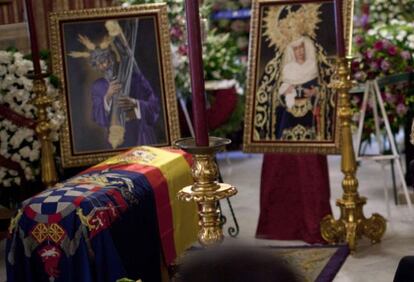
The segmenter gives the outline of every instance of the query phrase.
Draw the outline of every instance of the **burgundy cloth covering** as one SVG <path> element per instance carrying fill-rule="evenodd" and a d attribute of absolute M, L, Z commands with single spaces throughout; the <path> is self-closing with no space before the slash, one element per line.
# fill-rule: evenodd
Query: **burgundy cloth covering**
<path fill-rule="evenodd" d="M 261 181 L 260 210 L 260 214 L 256 237 L 264 239 L 289 240 L 302 240 L 308 243 L 325 243 L 320 234 L 320 222 L 323 217 L 331 213 L 330 202 L 329 204 L 330 195 L 329 176 L 326 156 L 320 155 L 265 154 L 263 161 Z"/>
<path fill-rule="evenodd" d="M 208 110 L 207 108 L 207 115 L 209 130 L 213 130 L 219 127 L 224 124 L 229 120 L 235 109 L 237 104 L 237 90 L 233 87 L 231 88 L 223 89 L 219 89 L 211 92 L 212 96 L 214 96 L 214 102 Z"/>

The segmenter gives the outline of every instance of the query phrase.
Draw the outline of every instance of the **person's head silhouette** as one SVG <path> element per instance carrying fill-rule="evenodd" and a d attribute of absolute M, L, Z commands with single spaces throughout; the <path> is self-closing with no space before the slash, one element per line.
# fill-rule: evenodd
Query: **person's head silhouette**
<path fill-rule="evenodd" d="M 246 282 L 299 282 L 295 272 L 284 262 L 266 249 L 250 247 L 233 247 L 219 246 L 197 251 L 192 251 L 183 258 L 179 264 L 178 271 L 173 281 L 178 282 Z"/>

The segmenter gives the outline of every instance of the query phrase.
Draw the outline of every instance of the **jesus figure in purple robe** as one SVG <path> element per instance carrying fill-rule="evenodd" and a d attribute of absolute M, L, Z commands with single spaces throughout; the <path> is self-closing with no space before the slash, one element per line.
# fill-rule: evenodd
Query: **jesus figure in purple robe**
<path fill-rule="evenodd" d="M 99 126 L 107 128 L 109 135 L 109 129 L 111 125 L 111 119 L 114 106 L 117 106 L 119 110 L 124 112 L 125 119 L 124 126 L 125 133 L 123 141 L 120 147 L 128 147 L 140 145 L 147 145 L 156 144 L 157 140 L 154 128 L 160 114 L 160 99 L 155 94 L 147 79 L 143 75 L 139 68 L 135 68 L 131 75 L 129 95 L 118 95 L 122 89 L 121 83 L 114 78 L 114 56 L 109 49 L 95 49 L 91 54 L 90 61 L 92 66 L 103 74 L 103 77 L 94 81 L 91 87 L 92 101 L 93 105 L 92 118 Z"/>

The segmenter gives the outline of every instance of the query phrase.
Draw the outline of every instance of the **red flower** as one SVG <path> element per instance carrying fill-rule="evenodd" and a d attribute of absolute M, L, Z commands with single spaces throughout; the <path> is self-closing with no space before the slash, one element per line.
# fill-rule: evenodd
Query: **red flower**
<path fill-rule="evenodd" d="M 188 51 L 188 49 L 187 45 L 183 44 L 185 45 L 180 45 L 178 49 L 179 54 L 183 55 L 187 55 Z"/>
<path fill-rule="evenodd" d="M 364 44 L 364 38 L 360 35 L 356 35 L 355 38 L 355 43 L 358 45 L 362 45 L 363 42 Z"/>
<path fill-rule="evenodd" d="M 380 51 L 383 49 L 384 45 L 383 41 L 382 40 L 378 40 L 380 41 L 375 42 L 374 46 L 373 46 L 375 50 Z"/>
<path fill-rule="evenodd" d="M 183 34 L 183 30 L 182 32 L 181 28 L 177 27 L 173 27 L 170 31 L 170 32 L 171 37 L 180 38 Z"/>
<path fill-rule="evenodd" d="M 392 45 L 388 47 L 388 54 L 392 56 L 395 56 L 396 55 L 398 51 L 396 47 L 397 46 Z"/>
<path fill-rule="evenodd" d="M 351 68 L 353 71 L 353 72 L 357 72 L 355 71 L 359 70 L 360 66 L 360 62 L 358 61 L 352 61 Z"/>

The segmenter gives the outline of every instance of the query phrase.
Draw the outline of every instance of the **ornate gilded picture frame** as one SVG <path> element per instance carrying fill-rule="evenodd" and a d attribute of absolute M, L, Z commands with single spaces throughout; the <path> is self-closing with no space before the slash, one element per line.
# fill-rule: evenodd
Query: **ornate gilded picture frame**
<path fill-rule="evenodd" d="M 119 152 L 138 145 L 169 146 L 176 139 L 180 137 L 175 89 L 173 77 L 166 4 L 149 4 L 132 6 L 127 8 L 119 7 L 60 12 L 50 14 L 50 30 L 53 71 L 61 81 L 63 96 L 63 106 L 66 110 L 66 120 L 61 135 L 61 151 L 63 167 L 75 167 L 95 164 Z"/>
<path fill-rule="evenodd" d="M 335 20 L 333 0 L 294 0 L 290 1 L 266 0 L 254 0 L 252 4 L 252 12 L 249 53 L 249 64 L 246 103 L 244 137 L 244 152 L 256 152 L 321 153 L 326 154 L 338 152 L 340 134 L 337 110 L 338 100 L 333 90 L 328 86 L 334 70 L 334 58 L 336 57 Z M 352 1 L 344 1 L 343 13 L 345 21 L 344 26 L 346 30 L 346 46 L 349 46 L 351 33 Z"/>

